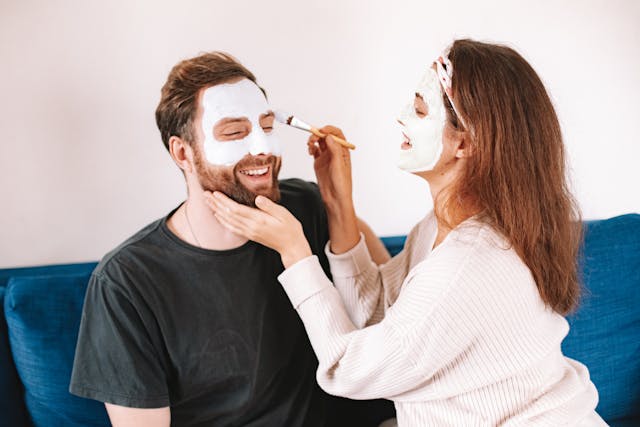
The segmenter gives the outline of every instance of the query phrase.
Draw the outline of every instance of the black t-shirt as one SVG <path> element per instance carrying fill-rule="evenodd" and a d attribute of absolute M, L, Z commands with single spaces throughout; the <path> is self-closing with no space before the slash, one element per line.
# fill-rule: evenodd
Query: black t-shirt
<path fill-rule="evenodd" d="M 166 221 L 170 215 L 147 226 L 105 257 L 94 271 L 87 290 L 70 387 L 72 394 L 128 407 L 151 408 L 170 406 L 173 426 L 325 426 L 327 395 L 318 388 L 315 379 L 317 362 L 302 324 L 276 277 L 284 270 L 279 255 L 274 251 L 251 241 L 233 250 L 217 251 L 195 247 L 181 240 L 168 229 Z M 327 272 L 329 267 L 322 251 L 328 238 L 326 216 L 316 185 L 299 180 L 280 181 L 281 201 L 302 223 L 313 252 L 319 256 Z"/>

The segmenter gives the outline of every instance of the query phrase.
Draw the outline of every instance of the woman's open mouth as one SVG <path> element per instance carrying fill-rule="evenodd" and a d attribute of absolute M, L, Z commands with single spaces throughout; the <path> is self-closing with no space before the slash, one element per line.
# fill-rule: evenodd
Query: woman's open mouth
<path fill-rule="evenodd" d="M 410 138 L 403 132 L 402 133 L 404 139 L 401 145 L 401 149 L 404 150 L 408 150 L 412 148 L 412 146 L 410 142 Z"/>

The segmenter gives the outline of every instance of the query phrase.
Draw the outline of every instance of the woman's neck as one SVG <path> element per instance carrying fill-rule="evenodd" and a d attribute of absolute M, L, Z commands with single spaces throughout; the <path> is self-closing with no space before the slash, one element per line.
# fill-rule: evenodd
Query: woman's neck
<path fill-rule="evenodd" d="M 446 185 L 436 180 L 428 180 L 430 188 L 437 225 L 437 234 L 433 249 L 445 240 L 448 234 L 464 221 L 478 213 L 479 210 L 475 208 L 475 205 L 470 198 L 461 196 L 453 182 L 448 182 Z"/>

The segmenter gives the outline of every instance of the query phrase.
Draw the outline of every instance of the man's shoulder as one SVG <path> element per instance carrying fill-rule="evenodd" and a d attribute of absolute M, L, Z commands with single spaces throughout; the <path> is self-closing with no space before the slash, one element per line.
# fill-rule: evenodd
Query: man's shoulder
<path fill-rule="evenodd" d="M 286 202 L 290 200 L 305 200 L 312 203 L 318 204 L 322 204 L 322 200 L 320 194 L 318 186 L 316 183 L 297 178 L 291 178 L 287 179 L 279 180 L 279 186 L 283 202 Z"/>
<path fill-rule="evenodd" d="M 120 270 L 123 265 L 131 262 L 148 252 L 148 248 L 152 246 L 156 246 L 157 235 L 160 231 L 161 225 L 164 219 L 163 217 L 147 225 L 132 235 L 116 247 L 104 255 L 94 271 L 94 275 L 103 275 L 115 269 Z"/>
<path fill-rule="evenodd" d="M 286 179 L 279 180 L 279 184 L 281 191 L 289 191 L 293 193 L 306 193 L 310 192 L 319 194 L 318 185 L 314 182 L 308 181 L 298 178 L 288 178 Z"/>

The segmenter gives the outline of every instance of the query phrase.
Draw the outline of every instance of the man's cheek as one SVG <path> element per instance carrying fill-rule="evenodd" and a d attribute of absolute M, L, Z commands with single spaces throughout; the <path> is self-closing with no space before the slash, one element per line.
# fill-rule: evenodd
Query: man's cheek
<path fill-rule="evenodd" d="M 248 149 L 245 139 L 229 141 L 218 141 L 212 138 L 204 140 L 204 146 L 205 158 L 208 163 L 215 166 L 232 166 L 238 163 L 241 159 L 247 155 Z"/>

